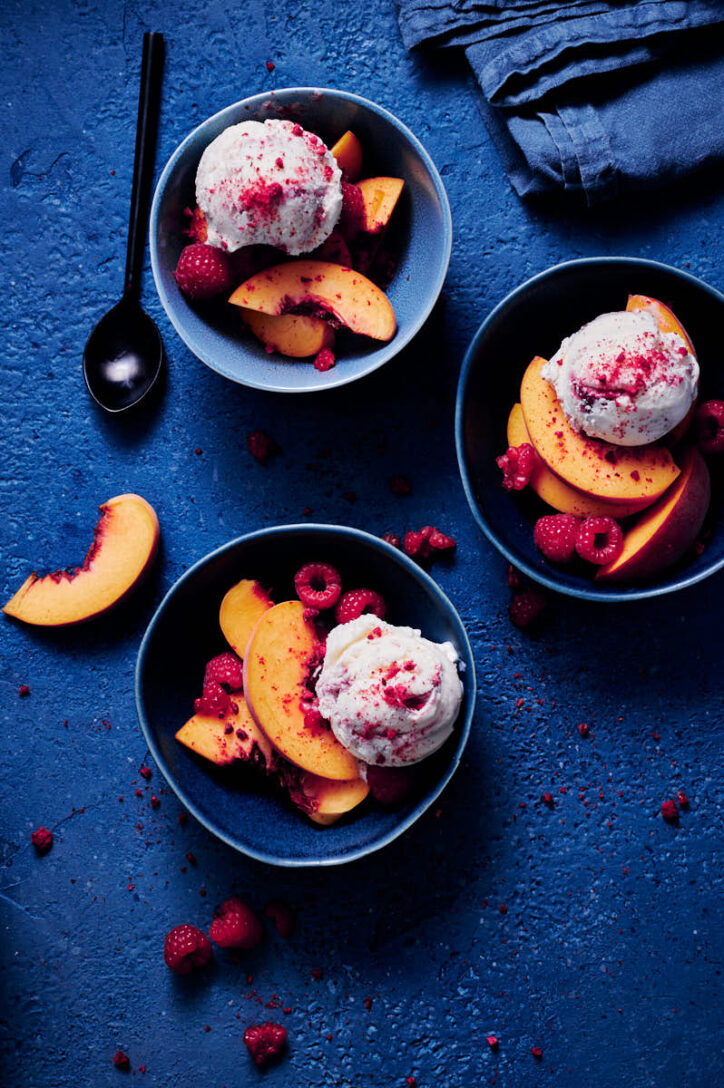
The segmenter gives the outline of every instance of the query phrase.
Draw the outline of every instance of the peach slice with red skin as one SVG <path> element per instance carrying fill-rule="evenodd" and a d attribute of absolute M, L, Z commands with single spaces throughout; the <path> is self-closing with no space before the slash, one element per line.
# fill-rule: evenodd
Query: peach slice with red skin
<path fill-rule="evenodd" d="M 347 130 L 337 141 L 330 150 L 336 160 L 339 167 L 350 181 L 354 182 L 359 177 L 362 168 L 363 154 L 362 147 L 358 139 L 352 131 Z"/>
<path fill-rule="evenodd" d="M 358 777 L 357 761 L 337 740 L 331 730 L 325 727 L 315 728 L 306 724 L 303 702 L 309 695 L 306 685 L 311 660 L 318 643 L 314 625 L 304 618 L 304 607 L 300 601 L 287 601 L 276 605 L 261 616 L 249 641 L 244 660 L 244 693 L 253 718 L 279 752 L 293 764 L 320 777 L 342 781 Z"/>
<path fill-rule="evenodd" d="M 637 580 L 649 577 L 668 567 L 681 557 L 694 542 L 702 526 L 710 502 L 710 479 L 706 463 L 697 449 L 691 446 L 681 452 L 681 474 L 664 495 L 640 517 L 624 536 L 623 548 L 617 559 L 599 569 L 596 574 L 596 580 L 611 582 Z"/>
<path fill-rule="evenodd" d="M 234 305 L 272 315 L 286 314 L 303 306 L 317 307 L 329 313 L 354 332 L 382 341 L 389 341 L 397 330 L 394 311 L 386 295 L 368 278 L 351 268 L 329 262 L 302 259 L 287 261 L 260 272 L 249 278 L 234 291 L 229 300 Z"/>
<path fill-rule="evenodd" d="M 298 779 L 290 789 L 290 796 L 293 801 L 313 822 L 326 826 L 330 825 L 363 802 L 369 793 L 369 785 L 359 777 L 350 780 L 336 781 L 324 778 L 309 772 L 302 772 Z"/>
<path fill-rule="evenodd" d="M 99 508 L 101 516 L 94 532 L 94 539 L 82 565 L 72 570 L 61 570 L 42 576 L 32 573 L 3 609 L 5 613 L 29 624 L 44 626 L 62 626 L 82 622 L 106 611 L 121 601 L 137 584 L 147 572 L 156 553 L 160 534 L 157 516 L 150 504 L 137 494 L 124 494 L 111 499 Z"/>
<path fill-rule="evenodd" d="M 325 348 L 333 349 L 335 340 L 334 331 L 330 324 L 323 319 L 300 314 L 283 314 L 275 316 L 244 308 L 240 310 L 240 318 L 250 330 L 265 346 L 291 358 L 305 358 L 313 356 Z"/>
<path fill-rule="evenodd" d="M 404 187 L 404 181 L 398 178 L 390 177 L 373 177 L 364 179 L 358 182 L 358 187 L 362 195 L 363 203 L 363 210 L 362 229 L 371 234 L 382 233 L 386 227 L 398 202 Z"/>
<path fill-rule="evenodd" d="M 243 660 L 249 640 L 257 623 L 263 614 L 274 606 L 274 603 L 258 581 L 247 579 L 242 579 L 228 590 L 222 601 L 219 612 L 219 623 L 223 634 L 231 649 Z"/>
<path fill-rule="evenodd" d="M 625 447 L 594 439 L 573 430 L 566 418 L 552 385 L 542 377 L 541 372 L 546 360 L 536 356 L 527 368 L 521 384 L 521 407 L 532 445 L 547 467 L 566 483 L 580 491 L 608 501 L 629 503 L 644 507 L 662 495 L 680 473 L 668 449 L 655 444 L 638 447 Z"/>
<path fill-rule="evenodd" d="M 199 714 L 194 715 L 175 733 L 176 740 L 200 756 L 219 766 L 226 766 L 239 760 L 269 771 L 274 768 L 276 754 L 266 735 L 257 726 L 248 709 L 243 694 L 239 692 L 229 696 L 237 709 L 229 712 L 222 717 Z"/>

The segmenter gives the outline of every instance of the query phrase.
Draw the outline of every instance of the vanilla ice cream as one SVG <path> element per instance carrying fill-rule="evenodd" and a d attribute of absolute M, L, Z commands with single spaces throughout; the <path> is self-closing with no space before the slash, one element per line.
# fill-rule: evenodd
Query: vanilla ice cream
<path fill-rule="evenodd" d="M 564 413 L 573 428 L 590 436 L 623 446 L 638 446 L 660 439 L 683 419 L 696 399 L 699 367 L 685 340 L 675 333 L 662 332 L 652 314 L 644 310 L 602 314 L 564 340 L 557 352 L 541 370 L 542 376 L 552 384 Z"/>
<path fill-rule="evenodd" d="M 419 630 L 391 625 L 370 614 L 364 614 L 356 619 L 333 629 L 328 637 L 323 667 L 317 686 L 320 712 L 330 723 L 333 732 L 342 745 L 363 762 L 383 766 L 401 766 L 418 762 L 436 751 L 451 734 L 462 700 L 462 687 L 457 668 L 458 655 L 451 643 L 437 644 L 422 637 Z"/>
<path fill-rule="evenodd" d="M 291 121 L 271 119 L 264 122 L 248 121 L 228 127 L 203 152 L 196 175 L 196 200 L 205 217 L 208 230 L 207 243 L 231 252 L 248 245 L 264 244 L 276 247 L 293 256 L 309 252 L 325 241 L 338 221 L 342 206 L 341 171 L 335 159 L 321 139 Z"/>

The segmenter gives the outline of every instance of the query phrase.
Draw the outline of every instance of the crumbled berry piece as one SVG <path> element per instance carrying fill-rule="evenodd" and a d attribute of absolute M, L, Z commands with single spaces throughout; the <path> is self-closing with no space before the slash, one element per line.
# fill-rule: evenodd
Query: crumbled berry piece
<path fill-rule="evenodd" d="M 40 826 L 31 833 L 31 843 L 39 854 L 45 854 L 50 850 L 53 844 L 53 832 L 47 828 Z"/>
<path fill-rule="evenodd" d="M 311 562 L 303 565 L 296 573 L 294 577 L 294 583 L 298 598 L 307 607 L 322 610 L 334 607 L 339 600 L 342 592 L 341 577 L 338 571 L 328 563 L 320 562 Z"/>
<path fill-rule="evenodd" d="M 151 807 L 155 809 L 159 808 L 161 803 L 159 798 L 154 794 L 152 794 L 150 800 Z"/>
<path fill-rule="evenodd" d="M 415 1076 L 410 1075 L 406 1077 L 406 1082 L 407 1088 L 417 1088 L 417 1080 Z"/>
<path fill-rule="evenodd" d="M 274 71 L 275 67 L 275 63 L 270 60 L 269 59 L 266 63 L 266 67 L 269 72 L 270 72 Z"/>
<path fill-rule="evenodd" d="M 210 927 L 209 934 L 210 938 L 221 947 L 250 950 L 258 946 L 263 937 L 262 923 L 254 911 L 237 896 L 232 896 L 221 905 Z"/>
<path fill-rule="evenodd" d="M 280 448 L 274 439 L 262 430 L 257 430 L 248 434 L 246 440 L 247 449 L 252 456 L 261 464 L 267 464 L 271 458 L 280 452 Z"/>
<path fill-rule="evenodd" d="M 233 277 L 228 257 L 223 251 L 206 243 L 194 242 L 183 249 L 175 273 L 176 280 L 181 291 L 190 298 L 197 300 L 209 299 L 229 290 L 233 285 Z"/>
<path fill-rule="evenodd" d="M 679 805 L 683 808 L 688 808 L 690 804 L 688 797 L 683 790 L 678 790 L 678 801 Z"/>
<path fill-rule="evenodd" d="M 258 1067 L 262 1067 L 280 1056 L 286 1046 L 287 1033 L 284 1027 L 270 1020 L 262 1024 L 249 1026 L 244 1033 L 243 1040 L 254 1062 Z"/>
<path fill-rule="evenodd" d="M 329 724 L 323 717 L 316 704 L 308 708 L 304 713 L 304 727 L 306 732 L 313 733 L 317 733 L 321 730 L 329 730 Z"/>
<path fill-rule="evenodd" d="M 127 1054 L 126 1054 L 118 1048 L 112 1060 L 115 1067 L 124 1071 L 130 1071 L 130 1060 Z"/>
<path fill-rule="evenodd" d="M 516 447 L 509 447 L 505 453 L 496 458 L 496 463 L 503 473 L 502 486 L 507 490 L 522 490 L 529 484 L 535 466 L 536 456 L 533 446 L 529 443 L 524 443 Z"/>
<path fill-rule="evenodd" d="M 664 801 L 661 806 L 661 813 L 664 819 L 669 822 L 677 822 L 679 817 L 678 809 L 675 801 L 670 799 Z"/>
<path fill-rule="evenodd" d="M 506 577 L 506 583 L 509 588 L 516 591 L 522 589 L 523 583 L 521 572 L 511 564 L 508 565 Z"/>
<path fill-rule="evenodd" d="M 386 542 L 399 549 L 403 548 L 401 538 L 397 534 L 391 533 L 385 533 L 382 537 Z"/>
<path fill-rule="evenodd" d="M 348 623 L 363 614 L 372 613 L 381 619 L 385 619 L 386 609 L 386 604 L 381 595 L 371 589 L 357 589 L 346 592 L 341 598 L 336 606 L 335 617 L 338 624 Z"/>
<path fill-rule="evenodd" d="M 18 694 L 20 698 L 24 698 L 29 696 L 31 692 L 29 686 L 25 684 L 22 684 L 19 689 Z"/>
<path fill-rule="evenodd" d="M 589 734 L 589 727 L 587 723 L 580 723 L 577 727 L 579 733 L 581 737 L 586 738 Z"/>
<path fill-rule="evenodd" d="M 264 908 L 264 914 L 272 920 L 281 938 L 288 939 L 291 935 L 294 928 L 295 918 L 294 914 L 290 907 L 284 902 L 280 900 L 273 900 L 266 904 Z"/>
<path fill-rule="evenodd" d="M 240 691 L 243 687 L 243 663 L 235 653 L 227 651 L 211 659 L 206 666 L 204 677 L 204 692 L 211 683 L 217 683 L 228 691 Z"/>
<path fill-rule="evenodd" d="M 545 792 L 542 796 L 543 803 L 550 807 L 554 807 L 554 798 L 550 792 Z"/>
<path fill-rule="evenodd" d="M 532 1046 L 531 1049 L 531 1053 L 536 1059 L 540 1060 L 542 1057 L 542 1049 L 538 1046 Z"/>
<path fill-rule="evenodd" d="M 223 718 L 231 708 L 231 700 L 229 695 L 216 680 L 211 680 L 204 685 L 203 695 L 194 702 L 195 713 L 215 717 Z"/>
<path fill-rule="evenodd" d="M 696 424 L 697 442 L 703 453 L 712 454 L 724 451 L 724 400 L 710 400 L 701 404 L 697 410 L 696 417 Z"/>
<path fill-rule="evenodd" d="M 206 934 L 196 927 L 188 924 L 181 924 L 170 930 L 165 937 L 164 948 L 164 960 L 169 969 L 177 974 L 186 975 L 196 968 L 204 967 L 211 959 L 213 955 L 213 948 Z"/>
<path fill-rule="evenodd" d="M 529 589 L 517 593 L 513 596 L 509 608 L 510 617 L 513 624 L 520 629 L 526 628 L 538 618 L 548 605 L 548 600 L 544 593 L 534 589 Z"/>
<path fill-rule="evenodd" d="M 409 799 L 417 781 L 417 777 L 413 768 L 409 767 L 390 767 L 370 765 L 367 770 L 367 778 L 371 793 L 378 802 L 386 807 L 399 807 Z"/>
<path fill-rule="evenodd" d="M 493 1035 L 489 1035 L 485 1038 L 487 1043 L 491 1049 L 498 1049 L 499 1041 L 497 1037 Z"/>
<path fill-rule="evenodd" d="M 336 363 L 336 358 L 333 352 L 328 348 L 322 348 L 315 357 L 313 363 L 314 368 L 321 372 L 325 372 L 333 368 Z"/>
<path fill-rule="evenodd" d="M 405 534 L 403 547 L 406 554 L 412 558 L 420 560 L 428 559 L 436 552 L 450 552 L 455 550 L 456 542 L 454 538 L 443 533 L 434 526 L 423 526 L 418 532 L 410 531 Z"/>
<path fill-rule="evenodd" d="M 152 776 L 152 770 L 148 766 L 144 765 L 139 768 L 139 773 L 147 782 Z"/>
<path fill-rule="evenodd" d="M 342 181 L 342 193 L 343 201 L 339 224 L 339 228 L 346 240 L 353 239 L 362 228 L 365 220 L 365 205 L 362 191 L 356 184 L 346 181 Z"/>
<path fill-rule="evenodd" d="M 397 475 L 389 478 L 389 486 L 392 493 L 398 496 L 409 496 L 412 492 L 412 485 L 406 477 L 401 475 Z"/>
<path fill-rule="evenodd" d="M 568 514 L 545 515 L 537 520 L 534 530 L 534 541 L 537 547 L 547 559 L 553 562 L 567 563 L 571 560 L 575 551 L 578 528 L 580 523 L 579 519 L 573 515 Z"/>
<path fill-rule="evenodd" d="M 614 561 L 620 554 L 623 547 L 623 533 L 618 523 L 610 516 L 587 517 L 579 526 L 576 539 L 576 551 L 581 558 L 597 565 L 604 565 Z"/>

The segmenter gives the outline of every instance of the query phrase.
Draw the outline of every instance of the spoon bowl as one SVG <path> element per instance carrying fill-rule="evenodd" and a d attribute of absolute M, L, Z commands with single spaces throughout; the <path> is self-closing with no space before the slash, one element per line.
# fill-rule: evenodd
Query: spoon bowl
<path fill-rule="evenodd" d="M 124 296 L 96 325 L 87 342 L 83 358 L 83 371 L 87 387 L 94 400 L 108 412 L 117 413 L 128 409 L 144 398 L 158 379 L 163 361 L 163 346 L 158 327 L 136 300 Z"/>

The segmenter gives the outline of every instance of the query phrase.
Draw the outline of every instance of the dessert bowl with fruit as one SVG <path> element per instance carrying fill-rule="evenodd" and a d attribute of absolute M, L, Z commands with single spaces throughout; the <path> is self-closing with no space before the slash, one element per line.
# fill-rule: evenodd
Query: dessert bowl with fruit
<path fill-rule="evenodd" d="M 190 350 L 211 368 L 238 383 L 280 392 L 303 392 L 343 385 L 373 371 L 397 354 L 424 324 L 442 289 L 451 251 L 452 225 L 445 189 L 433 162 L 415 136 L 391 113 L 359 96 L 330 89 L 288 88 L 244 99 L 206 120 L 187 137 L 170 158 L 158 183 L 151 213 L 150 250 L 156 287 L 169 319 Z"/>
<path fill-rule="evenodd" d="M 466 354 L 458 389 L 456 432 L 458 459 L 467 497 L 476 520 L 491 541 L 520 571 L 553 589 L 589 599 L 623 600 L 659 595 L 697 582 L 724 566 L 722 473 L 724 469 L 724 366 L 719 345 L 724 309 L 724 295 L 691 275 L 656 262 L 630 258 L 604 257 L 574 261 L 551 268 L 521 286 L 496 307 L 480 328 Z"/>
<path fill-rule="evenodd" d="M 475 668 L 465 631 L 456 611 L 429 575 L 397 548 L 364 532 L 322 524 L 264 529 L 234 541 L 201 560 L 178 581 L 161 604 L 144 637 L 137 664 L 136 695 L 140 721 L 155 760 L 180 799 L 206 828 L 237 849 L 257 859 L 286 866 L 339 864 L 366 855 L 395 839 L 432 804 L 455 772 L 469 733 L 475 701 Z"/>

